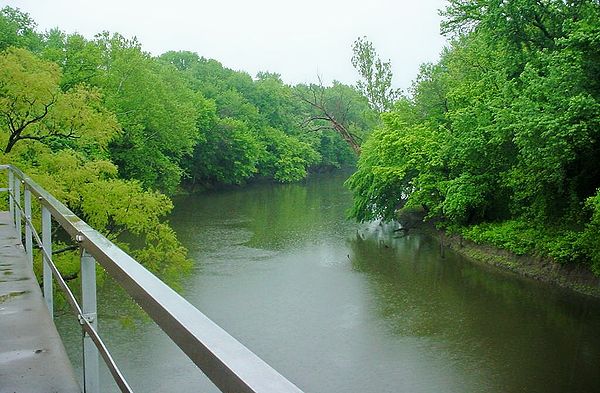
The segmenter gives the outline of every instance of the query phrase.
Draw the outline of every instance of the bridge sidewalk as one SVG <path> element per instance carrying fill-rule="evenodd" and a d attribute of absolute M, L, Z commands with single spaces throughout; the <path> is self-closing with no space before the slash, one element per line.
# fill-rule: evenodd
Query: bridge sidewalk
<path fill-rule="evenodd" d="M 0 212 L 0 393 L 62 393 L 81 392 L 73 370 L 55 326 L 48 312 L 38 284 L 28 263 L 24 249 L 18 242 L 16 231 L 10 222 L 9 212 Z"/>

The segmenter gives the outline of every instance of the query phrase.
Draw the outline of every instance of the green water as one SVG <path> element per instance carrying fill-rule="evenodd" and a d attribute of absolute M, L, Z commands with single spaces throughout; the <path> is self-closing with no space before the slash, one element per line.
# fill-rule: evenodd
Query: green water
<path fill-rule="evenodd" d="M 313 177 L 306 184 L 284 185 L 258 185 L 243 189 L 176 198 L 171 222 L 196 264 L 193 273 L 183 279 L 184 297 L 306 392 L 503 392 L 600 392 L 600 302 L 490 268 L 474 265 L 448 250 L 442 259 L 437 241 L 415 233 L 401 238 L 379 224 L 359 225 L 344 218 L 352 198 L 342 186 L 344 174 Z M 217 391 L 155 324 L 136 321 L 134 328 L 120 323 L 121 294 L 105 287 L 101 292 L 100 329 L 116 359 L 136 392 L 213 392 Z M 62 317 L 58 320 L 72 358 L 79 358 L 77 326 L 70 318 Z M 110 378 L 103 369 L 104 391 L 111 391 Z"/>

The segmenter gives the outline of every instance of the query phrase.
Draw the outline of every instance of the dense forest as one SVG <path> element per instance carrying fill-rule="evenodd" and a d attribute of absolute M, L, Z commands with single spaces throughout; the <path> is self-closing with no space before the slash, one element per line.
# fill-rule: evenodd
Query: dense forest
<path fill-rule="evenodd" d="M 504 2 L 488 0 L 450 0 L 443 14 L 442 32 L 450 39 L 438 62 L 423 65 L 409 92 L 392 89 L 390 64 L 379 60 L 372 44 L 364 37 L 354 42 L 352 63 L 362 77 L 357 85 L 285 84 L 277 73 L 262 72 L 254 76 L 224 67 L 219 62 L 191 52 L 168 52 L 156 57 L 144 52 L 139 41 L 103 31 L 92 39 L 58 30 L 37 31 L 35 22 L 22 11 L 5 6 L 0 13 L 0 143 L 2 162 L 18 165 L 84 219 L 115 241 L 125 231 L 145 239 L 145 248 L 133 251 L 135 258 L 165 277 L 189 266 L 185 251 L 164 219 L 172 208 L 168 195 L 226 185 L 241 185 L 256 181 L 296 182 L 311 172 L 357 164 L 357 170 L 346 183 L 355 195 L 351 215 L 360 221 L 397 219 L 416 212 L 446 231 L 523 254 L 534 254 L 563 263 L 583 263 L 600 275 L 600 4 L 596 1 L 523 0 Z M 64 252 L 64 266 L 74 259 Z"/>
<path fill-rule="evenodd" d="M 391 219 L 419 210 L 440 227 L 475 241 L 505 248 L 519 254 L 532 254 L 550 258 L 559 263 L 588 263 L 596 274 L 600 274 L 600 104 L 600 5 L 598 1 L 519 0 L 502 2 L 490 0 L 451 0 L 443 13 L 442 31 L 452 40 L 438 62 L 423 65 L 408 97 L 399 98 L 389 112 L 382 114 L 382 126 L 377 128 L 363 145 L 357 171 L 347 183 L 354 193 L 355 201 L 352 213 L 358 220 Z"/>
<path fill-rule="evenodd" d="M 356 156 L 335 126 L 339 126 L 358 140 L 378 123 L 378 115 L 356 88 L 335 82 L 331 86 L 313 85 L 286 86 L 277 74 L 263 72 L 253 77 L 246 73 L 228 69 L 217 61 L 189 52 L 169 52 L 156 57 L 144 52 L 138 40 L 104 32 L 89 40 L 78 34 L 67 34 L 58 29 L 39 33 L 30 15 L 7 6 L 0 11 L 0 144 L 3 163 L 15 164 L 60 199 L 85 220 L 116 242 L 123 231 L 138 236 L 145 241 L 145 248 L 133 252 L 136 258 L 163 277 L 189 266 L 185 251 L 164 219 L 172 208 L 169 196 L 181 190 L 194 190 L 259 181 L 293 182 L 306 178 L 308 171 L 320 171 L 355 164 Z M 57 254 L 63 266 L 76 268 L 74 253 Z"/>

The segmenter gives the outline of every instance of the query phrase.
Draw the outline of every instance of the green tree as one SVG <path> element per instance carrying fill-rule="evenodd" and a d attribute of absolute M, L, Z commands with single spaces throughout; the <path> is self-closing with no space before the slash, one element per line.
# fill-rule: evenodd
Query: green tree
<path fill-rule="evenodd" d="M 190 266 L 185 250 L 177 240 L 173 231 L 161 220 L 173 207 L 167 197 L 159 193 L 145 190 L 139 182 L 119 179 L 117 168 L 108 158 L 108 143 L 121 132 L 115 116 L 104 108 L 96 90 L 86 90 L 81 86 L 62 93 L 59 84 L 61 74 L 59 68 L 53 63 L 40 59 L 24 49 L 11 48 L 0 55 L 0 112 L 4 115 L 0 119 L 0 135 L 7 144 L 12 140 L 12 145 L 2 156 L 2 162 L 15 164 L 65 204 L 77 214 L 111 239 L 118 242 L 120 234 L 125 231 L 139 236 L 146 241 L 143 249 L 134 252 L 138 260 L 163 277 L 174 277 L 177 272 Z M 78 271 L 77 264 L 72 263 L 77 257 L 77 253 L 62 253 L 56 256 L 61 265 L 61 272 L 67 277 L 75 277 Z M 16 137 L 15 130 L 20 132 Z"/>
<path fill-rule="evenodd" d="M 56 28 L 49 31 L 44 34 L 44 45 L 40 55 L 44 58 L 51 61 L 59 65 L 62 70 L 62 77 L 60 82 L 61 88 L 65 91 L 80 84 L 95 84 L 99 87 L 104 87 L 97 84 L 97 79 L 103 66 L 102 59 L 103 59 L 102 48 L 96 42 L 88 40 L 78 34 L 73 34 L 69 35 Z"/>
<path fill-rule="evenodd" d="M 385 62 L 381 61 L 377 54 L 373 45 L 366 37 L 360 37 L 353 43 L 353 56 L 351 60 L 353 66 L 359 73 L 362 79 L 357 82 L 357 87 L 369 101 L 369 103 L 373 109 L 380 113 L 391 109 L 394 103 L 401 95 L 400 90 L 392 88 L 392 78 L 391 65 L 390 61 Z"/>
<path fill-rule="evenodd" d="M 0 51 L 4 50 L 12 46 L 24 48 L 35 51 L 40 48 L 42 39 L 39 34 L 35 31 L 36 23 L 32 20 L 28 14 L 22 12 L 17 8 L 13 8 L 6 6 L 0 10 Z"/>
<path fill-rule="evenodd" d="M 94 79 L 94 84 L 101 86 L 105 93 L 106 106 L 115 113 L 123 129 L 122 135 L 112 143 L 110 148 L 112 157 L 123 177 L 140 180 L 146 187 L 158 188 L 169 193 L 173 192 L 180 182 L 183 172 L 180 161 L 192 154 L 194 146 L 203 136 L 198 128 L 199 113 L 205 110 L 203 97 L 193 92 L 188 86 L 185 80 L 176 69 L 155 60 L 141 50 L 140 44 L 135 40 L 128 40 L 119 35 L 103 34 L 97 38 L 96 43 L 102 50 L 102 71 Z"/>
<path fill-rule="evenodd" d="M 319 162 L 319 155 L 310 145 L 284 133 L 284 132 L 274 128 L 266 128 L 258 135 L 258 139 L 264 144 L 265 152 L 258 165 L 260 174 L 271 178 L 279 182 L 292 182 L 304 179 L 307 175 L 308 169 L 310 166 Z"/>
<path fill-rule="evenodd" d="M 74 143 L 91 151 L 96 151 L 104 147 L 116 135 L 119 128 L 114 116 L 102 107 L 100 93 L 96 90 L 91 90 L 81 87 L 65 93 L 60 90 L 59 83 L 61 76 L 59 68 L 53 63 L 41 60 L 25 49 L 12 48 L 0 55 L 0 124 L 4 132 L 4 152 L 9 153 L 18 142 L 25 140 L 41 141 L 51 145 L 59 144 L 68 146 Z"/>
<path fill-rule="evenodd" d="M 586 261 L 597 272 L 599 243 L 597 235 L 597 191 L 600 186 L 600 167 L 596 158 L 600 155 L 600 90 L 597 75 L 600 62 L 600 5 L 595 1 L 574 2 L 521 0 L 514 2 L 496 2 L 485 0 L 452 0 L 444 13 L 443 29 L 455 38 L 438 63 L 424 65 L 412 88 L 412 97 L 398 100 L 390 112 L 382 115 L 383 123 L 366 141 L 356 172 L 347 182 L 354 194 L 353 216 L 361 220 L 394 218 L 400 208 L 418 206 L 440 225 L 457 230 L 476 241 L 489 241 L 518 253 L 528 252 L 550 257 L 562 263 Z"/>
<path fill-rule="evenodd" d="M 213 184 L 242 184 L 256 178 L 264 178 L 279 181 L 296 181 L 305 177 L 310 166 L 318 164 L 319 154 L 315 151 L 320 147 L 314 139 L 304 137 L 299 120 L 301 111 L 290 87 L 285 85 L 276 74 L 260 73 L 254 81 L 248 74 L 227 69 L 214 60 L 208 60 L 188 52 L 167 52 L 161 56 L 161 60 L 180 68 L 185 74 L 191 88 L 214 102 L 217 117 L 207 129 L 206 140 L 197 145 L 189 170 L 191 183 L 209 186 Z"/>

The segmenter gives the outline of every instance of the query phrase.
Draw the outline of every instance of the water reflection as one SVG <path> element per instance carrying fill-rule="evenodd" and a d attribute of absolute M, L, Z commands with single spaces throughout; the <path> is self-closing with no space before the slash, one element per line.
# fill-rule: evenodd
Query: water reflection
<path fill-rule="evenodd" d="M 359 225 L 345 219 L 351 196 L 342 186 L 345 175 L 315 177 L 303 185 L 264 185 L 178 198 L 170 220 L 197 265 L 192 275 L 183 279 L 183 296 L 306 392 L 590 392 L 600 389 L 600 306 L 598 302 L 487 267 L 475 265 L 448 251 L 442 259 L 437 241 L 414 231 L 405 236 L 379 224 Z M 100 323 L 114 356 L 137 391 L 217 392 L 155 325 L 136 319 L 134 328 L 123 328 L 118 321 L 123 297 L 108 286 L 102 289 Z M 75 358 L 80 339 L 76 333 L 67 333 L 70 352 Z M 106 372 L 102 375 L 105 386 L 110 378 Z"/>
<path fill-rule="evenodd" d="M 466 372 L 480 374 L 486 382 L 477 390 L 510 392 L 527 391 L 540 391 L 549 392 L 598 391 L 600 387 L 600 342 L 596 329 L 600 324 L 599 303 L 595 300 L 571 294 L 549 286 L 468 262 L 449 250 L 440 259 L 439 243 L 433 239 L 415 233 L 401 237 L 395 236 L 389 229 L 371 226 L 360 233 L 349 243 L 352 251 L 352 265 L 356 270 L 369 276 L 372 293 L 377 303 L 377 311 L 388 330 L 396 336 L 428 338 L 444 344 L 440 354 Z"/>

